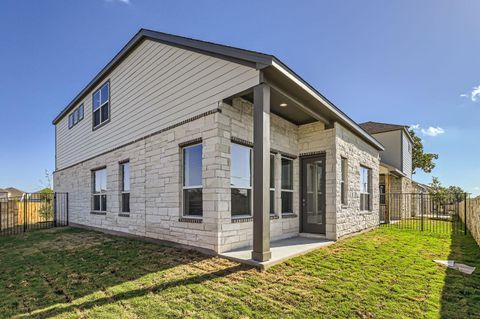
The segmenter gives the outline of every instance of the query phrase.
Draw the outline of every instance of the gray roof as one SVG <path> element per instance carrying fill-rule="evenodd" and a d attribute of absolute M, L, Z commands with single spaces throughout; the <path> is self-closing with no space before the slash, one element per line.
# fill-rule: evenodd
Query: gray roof
<path fill-rule="evenodd" d="M 0 193 L 8 193 L 8 191 L 4 189 L 0 188 Z"/>
<path fill-rule="evenodd" d="M 261 70 L 272 66 L 279 69 L 293 78 L 304 86 L 311 92 L 312 96 L 326 105 L 333 114 L 345 125 L 351 129 L 376 148 L 380 150 L 384 149 L 380 143 L 367 133 L 356 123 L 292 70 L 277 58 L 273 55 L 228 46 L 165 33 L 145 29 L 141 29 L 120 51 L 87 85 L 53 120 L 53 124 L 56 124 L 77 105 L 79 101 L 85 97 L 103 78 L 106 74 L 121 62 L 142 40 L 147 39 L 197 52 L 248 65 L 257 69 Z"/>

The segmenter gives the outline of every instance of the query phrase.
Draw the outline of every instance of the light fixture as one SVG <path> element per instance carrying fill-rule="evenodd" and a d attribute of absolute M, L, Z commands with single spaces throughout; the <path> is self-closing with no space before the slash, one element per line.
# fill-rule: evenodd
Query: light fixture
<path fill-rule="evenodd" d="M 287 103 L 282 103 L 281 102 L 280 107 L 286 107 L 287 105 Z"/>

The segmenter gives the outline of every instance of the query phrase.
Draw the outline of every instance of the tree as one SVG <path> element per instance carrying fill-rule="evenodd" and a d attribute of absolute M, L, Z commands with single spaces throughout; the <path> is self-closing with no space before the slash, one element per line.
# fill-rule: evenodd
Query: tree
<path fill-rule="evenodd" d="M 417 169 L 422 169 L 426 173 L 430 173 L 434 169 L 436 165 L 434 161 L 438 159 L 438 154 L 429 153 L 425 153 L 423 144 L 421 138 L 416 135 L 413 129 L 409 129 L 409 133 L 413 139 L 412 158 L 413 161 L 412 166 L 413 173 L 415 173 Z"/>

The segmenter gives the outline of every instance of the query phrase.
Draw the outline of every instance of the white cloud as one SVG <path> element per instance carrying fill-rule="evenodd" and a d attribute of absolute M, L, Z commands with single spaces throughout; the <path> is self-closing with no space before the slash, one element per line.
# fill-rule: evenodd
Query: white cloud
<path fill-rule="evenodd" d="M 414 130 L 418 130 L 420 128 L 420 124 L 412 124 L 411 126 L 410 124 L 410 129 Z"/>
<path fill-rule="evenodd" d="M 480 96 L 480 85 L 478 86 L 473 88 L 472 92 L 471 93 L 471 99 L 473 102 L 477 101 Z"/>
<path fill-rule="evenodd" d="M 473 102 L 479 101 L 480 99 L 480 85 L 476 86 L 474 86 L 471 91 L 472 92 L 466 93 L 464 93 L 460 94 L 460 97 L 464 98 L 468 98 Z"/>
<path fill-rule="evenodd" d="M 425 135 L 434 137 L 445 133 L 445 131 L 443 128 L 439 127 L 433 127 L 431 126 L 427 128 L 429 129 L 423 129 L 422 127 L 421 132 Z"/>

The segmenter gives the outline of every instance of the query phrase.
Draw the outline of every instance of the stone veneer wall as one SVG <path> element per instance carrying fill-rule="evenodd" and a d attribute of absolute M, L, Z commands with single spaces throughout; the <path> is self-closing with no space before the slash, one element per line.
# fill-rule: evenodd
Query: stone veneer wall
<path fill-rule="evenodd" d="M 379 155 L 378 151 L 338 123 L 335 123 L 335 129 L 336 147 L 335 159 L 337 176 L 335 201 L 336 205 L 336 234 L 337 238 L 366 229 L 379 226 Z M 360 211 L 360 166 L 362 165 L 371 169 L 372 177 L 372 209 L 369 211 Z M 347 205 L 342 205 L 341 200 L 341 186 L 340 182 L 341 176 L 341 157 L 346 158 L 348 163 L 347 190 Z"/>
<path fill-rule="evenodd" d="M 230 215 L 225 201 L 229 196 L 224 188 L 219 188 L 218 179 L 226 175 L 228 164 L 226 153 L 228 149 L 224 147 L 227 133 L 220 128 L 219 113 L 214 113 L 196 119 L 163 132 L 54 173 L 54 189 L 59 192 L 69 192 L 69 217 L 71 223 L 78 224 L 195 246 L 215 251 L 219 249 L 219 221 Z M 181 148 L 179 144 L 188 142 L 202 138 L 203 148 L 203 220 L 199 223 L 181 221 Z M 92 169 L 107 167 L 107 213 L 103 215 L 91 213 Z M 120 215 L 120 178 L 119 161 L 130 160 L 131 196 L 131 211 L 127 217 Z"/>
<path fill-rule="evenodd" d="M 70 223 L 78 224 L 194 246 L 220 252 L 251 244 L 253 235 L 253 222 L 249 220 L 233 220 L 230 211 L 231 203 L 230 180 L 230 149 L 233 138 L 253 143 L 253 131 L 252 104 L 240 99 L 234 99 L 232 105 L 219 102 L 220 112 L 213 112 L 115 150 L 54 173 L 54 186 L 56 191 L 69 193 Z M 299 158 L 294 158 L 294 198 L 293 213 L 285 216 L 279 214 L 281 206 L 281 153 L 296 156 L 314 153 L 326 153 L 326 238 L 335 239 L 347 234 L 378 225 L 378 152 L 337 123 L 334 128 L 326 129 L 321 122 L 298 126 L 272 114 L 271 119 L 271 146 L 276 154 L 275 183 L 277 189 L 275 201 L 276 215 L 271 221 L 271 239 L 292 237 L 299 233 Z M 181 144 L 201 139 L 203 147 L 203 219 L 195 222 L 181 218 Z M 107 193 L 108 211 L 105 215 L 91 214 L 92 170 L 103 167 L 107 169 Z M 369 212 L 359 212 L 359 164 L 371 167 L 373 178 L 373 210 Z M 120 179 L 119 162 L 129 159 L 131 170 L 131 213 L 127 216 L 120 215 Z M 345 207 L 340 206 L 339 177 L 340 155 L 349 158 L 349 204 Z"/>

